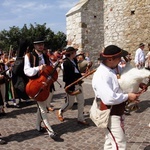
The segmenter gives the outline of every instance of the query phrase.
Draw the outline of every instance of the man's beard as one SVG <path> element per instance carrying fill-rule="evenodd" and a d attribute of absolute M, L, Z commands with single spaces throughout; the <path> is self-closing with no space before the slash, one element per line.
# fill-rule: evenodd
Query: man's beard
<path fill-rule="evenodd" d="M 43 52 L 44 49 L 40 50 L 42 49 L 35 49 L 39 52 Z"/>

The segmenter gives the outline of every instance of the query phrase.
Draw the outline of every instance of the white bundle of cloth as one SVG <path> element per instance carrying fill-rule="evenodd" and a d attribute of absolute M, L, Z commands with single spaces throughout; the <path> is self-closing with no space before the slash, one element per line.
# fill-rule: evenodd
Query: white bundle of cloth
<path fill-rule="evenodd" d="M 119 84 L 121 88 L 124 92 L 124 93 L 135 92 L 133 93 L 138 93 L 139 89 L 140 82 L 141 83 L 143 83 L 148 84 L 150 76 L 150 71 L 143 68 L 144 69 L 138 69 L 134 67 L 129 63 L 127 63 L 125 67 L 124 67 L 120 77 L 120 79 L 118 79 L 119 83 Z"/>

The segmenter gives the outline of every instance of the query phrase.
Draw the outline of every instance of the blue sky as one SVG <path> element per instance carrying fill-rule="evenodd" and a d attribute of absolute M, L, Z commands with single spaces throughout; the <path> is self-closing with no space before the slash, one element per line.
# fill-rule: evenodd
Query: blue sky
<path fill-rule="evenodd" d="M 25 23 L 29 28 L 30 23 L 34 25 L 35 25 L 35 23 L 39 24 L 43 25 L 42 24 L 46 23 L 47 28 L 49 28 L 56 33 L 59 31 L 66 33 L 66 13 L 80 0 L 1 0 L 0 7 L 0 31 L 6 29 L 4 30 L 9 30 L 9 28 L 15 26 L 21 28 L 22 28 Z"/>

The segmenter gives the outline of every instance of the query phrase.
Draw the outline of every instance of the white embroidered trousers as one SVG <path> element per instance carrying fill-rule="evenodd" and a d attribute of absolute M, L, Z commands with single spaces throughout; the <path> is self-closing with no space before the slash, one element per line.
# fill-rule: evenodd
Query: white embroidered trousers
<path fill-rule="evenodd" d="M 118 116 L 112 115 L 114 116 L 110 116 L 109 122 L 108 129 L 106 129 L 106 134 L 105 139 L 104 150 L 126 150 L 126 138 L 124 130 L 124 116 Z"/>

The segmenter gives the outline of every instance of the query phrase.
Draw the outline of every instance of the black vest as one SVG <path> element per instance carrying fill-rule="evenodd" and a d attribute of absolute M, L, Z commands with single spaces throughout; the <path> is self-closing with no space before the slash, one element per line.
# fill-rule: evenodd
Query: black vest
<path fill-rule="evenodd" d="M 26 54 L 28 55 L 31 66 L 32 67 L 40 66 L 39 65 L 39 59 L 38 54 L 34 51 Z M 44 60 L 46 65 L 49 65 L 50 64 L 49 57 L 45 54 L 43 54 Z M 34 79 L 40 76 L 38 74 L 34 75 L 36 76 L 30 77 L 30 79 Z"/>

